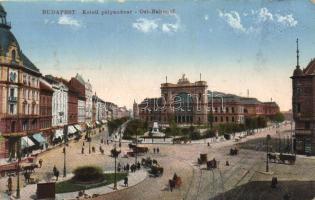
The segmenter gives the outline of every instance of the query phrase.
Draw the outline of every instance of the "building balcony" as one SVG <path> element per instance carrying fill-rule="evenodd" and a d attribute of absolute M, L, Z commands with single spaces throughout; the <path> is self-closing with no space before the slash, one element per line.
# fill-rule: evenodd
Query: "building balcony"
<path fill-rule="evenodd" d="M 9 96 L 8 99 L 9 102 L 17 102 L 17 97 L 11 96 Z"/>

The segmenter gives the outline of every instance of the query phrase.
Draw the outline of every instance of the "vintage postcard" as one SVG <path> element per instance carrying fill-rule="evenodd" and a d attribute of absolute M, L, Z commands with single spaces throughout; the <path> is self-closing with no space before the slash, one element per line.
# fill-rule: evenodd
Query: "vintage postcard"
<path fill-rule="evenodd" d="M 315 0 L 85 0 L 1 0 L 0 5 L 0 199 L 45 199 L 68 200 L 74 199 L 143 200 L 307 200 L 315 200 Z"/>

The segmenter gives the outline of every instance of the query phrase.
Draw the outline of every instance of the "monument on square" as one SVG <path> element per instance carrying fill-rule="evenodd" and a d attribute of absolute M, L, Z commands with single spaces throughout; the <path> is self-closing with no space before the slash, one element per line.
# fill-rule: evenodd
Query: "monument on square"
<path fill-rule="evenodd" d="M 159 126 L 158 122 L 153 122 L 152 130 L 147 132 L 144 134 L 146 138 L 147 137 L 165 137 L 165 133 L 161 132 L 160 133 Z"/>

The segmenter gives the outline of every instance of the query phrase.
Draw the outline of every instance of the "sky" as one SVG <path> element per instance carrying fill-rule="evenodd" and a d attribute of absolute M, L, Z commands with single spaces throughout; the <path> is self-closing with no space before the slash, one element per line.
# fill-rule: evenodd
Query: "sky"
<path fill-rule="evenodd" d="M 300 58 L 300 64 L 302 68 L 306 67 L 310 60 L 315 57 L 315 3 L 309 0 L 240 0 L 150 1 L 130 1 L 126 0 L 112 1 L 97 0 L 67 1 L 7 1 L 1 2 L 8 13 L 7 18 L 12 24 L 12 31 L 16 37 L 22 50 L 40 70 L 42 74 L 51 74 L 69 79 L 78 73 L 82 74 L 83 78 L 90 81 L 96 94 L 106 101 L 111 101 L 121 106 L 125 105 L 130 109 L 134 100 L 139 102 L 148 97 L 160 97 L 160 85 L 168 76 L 168 82 L 175 83 L 184 73 L 191 82 L 199 80 L 199 73 L 208 84 L 208 89 L 246 96 L 249 89 L 249 96 L 257 98 L 262 101 L 276 101 L 279 105 L 281 110 L 291 110 L 292 87 L 290 78 L 296 65 L 296 38 L 299 38 Z M 75 10 L 75 14 L 43 14 L 43 10 Z M 168 13 L 160 14 L 145 13 L 153 9 L 161 9 Z M 131 13 L 119 14 L 108 14 L 116 10 L 131 11 Z M 83 14 L 83 10 L 90 11 L 99 10 L 97 14 Z"/>

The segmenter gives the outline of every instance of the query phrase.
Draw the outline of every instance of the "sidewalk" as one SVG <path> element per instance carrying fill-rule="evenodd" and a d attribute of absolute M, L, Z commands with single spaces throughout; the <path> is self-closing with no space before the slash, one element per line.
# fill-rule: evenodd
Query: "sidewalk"
<path fill-rule="evenodd" d="M 148 177 L 148 174 L 146 170 L 142 169 L 130 174 L 129 172 L 128 177 L 128 183 L 129 187 L 136 185 L 144 180 Z M 35 197 L 37 186 L 36 184 L 31 184 L 21 189 L 21 198 L 19 199 L 27 200 L 31 200 L 35 199 Z M 94 194 L 101 195 L 109 193 L 114 192 L 113 188 L 113 184 L 109 184 L 111 185 L 107 185 L 99 187 L 86 190 L 85 192 L 88 196 L 92 196 Z M 56 196 L 55 200 L 62 200 L 75 199 L 78 195 L 78 190 L 77 192 L 73 192 L 56 194 Z M 122 180 L 118 182 L 117 183 L 117 191 L 129 188 L 124 186 L 123 182 L 125 182 Z M 67 180 L 73 177 L 73 174 L 69 174 L 68 173 L 67 178 L 60 177 L 58 181 L 58 182 L 62 181 Z M 113 173 L 113 171 L 107 171 L 104 173 Z M 4 197 L 6 198 L 0 198 L 3 199 L 9 199 L 9 197 Z M 14 192 L 13 199 L 15 199 L 15 194 L 15 193 Z"/>

